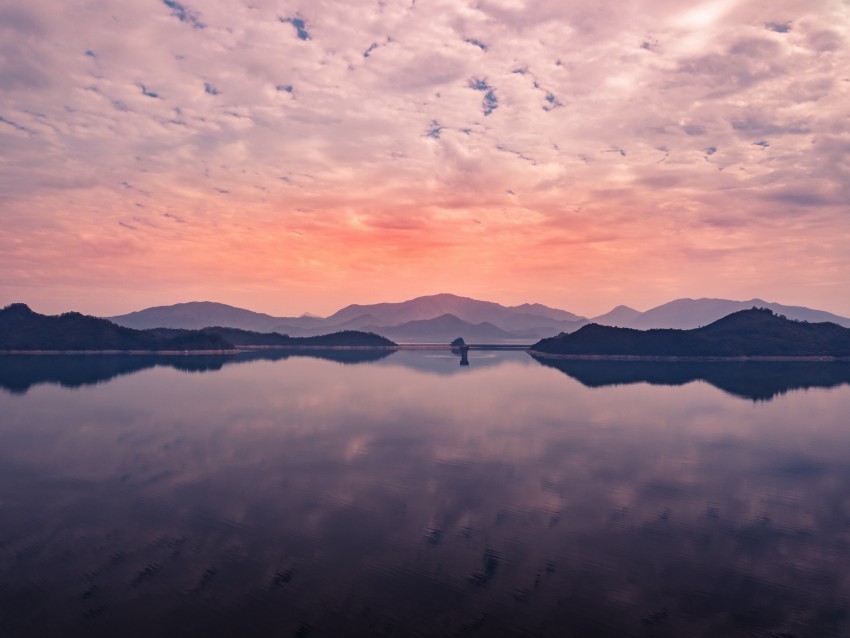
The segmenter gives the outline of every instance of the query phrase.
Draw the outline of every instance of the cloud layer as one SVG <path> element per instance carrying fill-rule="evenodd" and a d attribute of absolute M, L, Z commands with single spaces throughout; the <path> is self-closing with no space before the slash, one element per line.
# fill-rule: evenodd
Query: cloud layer
<path fill-rule="evenodd" d="M 764 6 L 738 0 L 717 0 L 689 7 L 667 0 L 585 3 L 544 0 L 392 0 L 336 2 L 186 1 L 52 3 L 38 0 L 0 12 L 0 301 L 24 300 L 50 312 L 72 307 L 107 314 L 192 298 L 209 298 L 274 312 L 329 311 L 352 301 L 370 302 L 446 290 L 513 303 L 536 299 L 589 315 L 621 302 L 644 308 L 680 296 L 766 297 L 850 314 L 845 288 L 850 276 L 850 144 L 846 104 L 850 103 L 850 7 L 836 0 L 789 0 Z"/>

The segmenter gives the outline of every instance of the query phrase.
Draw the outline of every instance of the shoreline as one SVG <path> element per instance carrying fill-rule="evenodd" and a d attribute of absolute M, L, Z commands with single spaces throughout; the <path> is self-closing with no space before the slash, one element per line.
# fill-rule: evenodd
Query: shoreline
<path fill-rule="evenodd" d="M 0 356 L 7 355 L 152 355 L 175 356 L 208 355 L 236 355 L 243 352 L 247 352 L 271 350 L 388 350 L 396 351 L 398 348 L 394 346 L 326 346 L 299 345 L 297 346 L 240 346 L 234 349 L 218 350 L 119 350 L 115 349 L 105 350 L 50 350 L 44 349 L 22 350 L 0 350 Z"/>
<path fill-rule="evenodd" d="M 84 355 L 88 356 L 107 355 L 189 356 L 197 355 L 206 356 L 231 356 L 246 352 L 269 351 L 396 351 L 452 351 L 451 345 L 443 344 L 401 344 L 394 346 L 332 346 L 310 345 L 276 346 L 239 346 L 233 349 L 221 350 L 50 350 L 43 349 L 25 350 L 0 350 L 0 358 L 4 355 L 16 356 L 25 355 L 41 356 L 58 355 Z M 532 356 L 546 359 L 588 361 L 653 362 L 850 362 L 850 356 L 822 355 L 757 355 L 723 356 L 625 355 L 562 354 L 537 351 L 527 346 L 506 346 L 483 344 L 479 345 L 469 344 L 469 350 L 483 350 L 523 351 Z"/>
<path fill-rule="evenodd" d="M 0 356 L 7 355 L 167 355 L 171 356 L 200 355 L 227 355 L 238 354 L 239 350 L 232 349 L 222 350 L 117 350 L 58 350 L 35 349 L 31 350 L 0 350 Z"/>
<path fill-rule="evenodd" d="M 550 359 L 598 361 L 645 361 L 668 362 L 806 362 L 845 362 L 850 361 L 850 356 L 820 355 L 752 355 L 730 356 L 693 356 L 629 355 L 599 355 L 565 354 L 548 353 L 529 349 L 528 353 L 533 356 Z"/>
<path fill-rule="evenodd" d="M 247 345 L 245 346 L 237 346 L 237 352 L 265 350 L 362 350 L 393 351 L 398 350 L 399 346 L 356 346 L 334 345 L 296 345 L 286 346 L 274 345 L 270 346 L 262 345 Z"/>

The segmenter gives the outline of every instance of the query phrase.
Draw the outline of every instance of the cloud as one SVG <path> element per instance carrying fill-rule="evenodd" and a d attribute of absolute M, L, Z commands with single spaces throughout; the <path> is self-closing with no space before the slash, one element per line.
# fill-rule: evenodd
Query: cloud
<path fill-rule="evenodd" d="M 575 272 L 576 297 L 602 295 L 606 277 L 642 269 L 649 288 L 671 292 L 664 243 L 728 247 L 723 263 L 743 267 L 763 249 L 750 233 L 761 225 L 761 240 L 785 247 L 784 234 L 792 230 L 800 241 L 823 244 L 830 271 L 849 274 L 846 249 L 826 240 L 848 231 L 848 222 L 833 210 L 850 201 L 846 106 L 850 72 L 845 36 L 846 8 L 825 0 L 784 0 L 766 10 L 741 0 L 684 7 L 672 0 L 592 4 L 551 0 L 434 0 L 427 13 L 422 3 L 285 3 L 267 1 L 196 4 L 164 1 L 155 7 L 107 0 L 97 6 L 36 0 L 0 11 L 0 189 L 4 201 L 0 264 L 29 264 L 46 291 L 64 250 L 84 240 L 108 247 L 130 235 L 119 221 L 155 232 L 132 218 L 140 203 L 163 223 L 149 250 L 164 278 L 220 277 L 237 283 L 248 255 L 261 255 L 264 275 L 288 291 L 325 276 L 349 294 L 355 255 L 383 273 L 397 272 L 422 286 L 483 288 L 499 272 L 510 294 L 546 299 L 546 282 Z M 553 249 L 531 256 L 550 237 L 587 240 L 578 258 Z M 510 251 L 520 251 L 525 270 L 548 276 L 510 276 Z M 202 255 L 232 250 L 232 276 Z M 136 255 L 114 257 L 116 271 L 136 276 Z M 696 267 L 692 289 L 721 286 Z M 602 228 L 618 228 L 606 242 L 591 241 Z M 80 271 L 96 279 L 100 270 L 84 260 Z M 409 246 L 423 261 L 404 262 L 403 247 Z M 816 192 L 801 190 L 800 176 L 818 185 Z M 283 267 L 282 253 L 291 256 L 292 270 Z M 170 213 L 187 223 L 164 223 Z"/>
<path fill-rule="evenodd" d="M 7 119 L 1 116 L 0 117 L 0 124 L 2 124 L 10 127 L 17 131 L 26 133 L 30 133 L 31 131 L 25 127 L 22 126 L 13 121 Z"/>
<path fill-rule="evenodd" d="M 791 31 L 792 27 L 791 22 L 766 22 L 764 26 L 769 30 L 778 33 L 787 33 Z"/>

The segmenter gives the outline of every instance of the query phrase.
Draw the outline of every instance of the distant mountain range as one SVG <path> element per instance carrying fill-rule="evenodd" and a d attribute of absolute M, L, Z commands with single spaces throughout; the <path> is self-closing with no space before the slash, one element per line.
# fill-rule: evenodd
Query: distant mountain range
<path fill-rule="evenodd" d="M 641 329 L 662 328 L 692 329 L 709 324 L 733 312 L 754 307 L 768 308 L 776 313 L 798 321 L 821 322 L 828 321 L 850 328 L 850 319 L 824 311 L 757 300 L 739 301 L 720 299 L 679 299 L 643 312 L 624 306 L 618 306 L 606 314 L 591 318 L 536 303 L 510 306 L 448 294 L 437 294 L 395 303 L 382 303 L 367 305 L 350 305 L 325 318 L 308 315 L 297 317 L 278 317 L 213 302 L 193 302 L 150 308 L 108 319 L 120 325 L 140 329 L 164 327 L 190 329 L 220 326 L 263 332 L 280 332 L 294 337 L 311 336 L 342 330 L 372 331 L 397 341 L 450 341 L 459 336 L 471 342 L 534 341 L 561 333 L 572 333 L 588 323 Z"/>
<path fill-rule="evenodd" d="M 661 329 L 641 330 L 589 324 L 575 332 L 541 340 L 532 347 L 532 353 L 548 355 L 638 357 L 831 357 L 850 358 L 850 329 L 829 322 L 813 323 L 792 320 L 774 314 L 771 310 L 753 308 L 732 313 L 704 327 L 686 330 L 676 329 Z"/>
<path fill-rule="evenodd" d="M 368 305 L 350 305 L 325 318 L 311 316 L 293 317 L 275 317 L 213 302 L 192 302 L 146 309 L 109 319 L 117 324 L 140 329 L 167 327 L 197 329 L 215 325 L 267 332 L 273 331 L 295 336 L 309 336 L 342 330 L 371 331 L 393 339 L 411 341 L 435 340 L 441 342 L 462 336 L 468 340 L 522 340 L 531 341 L 563 331 L 571 331 L 587 323 L 587 318 L 539 304 L 525 304 L 513 307 L 446 294 L 438 294 L 396 303 L 383 303 Z"/>
<path fill-rule="evenodd" d="M 691 329 L 706 325 L 735 312 L 752 308 L 767 308 L 775 313 L 797 321 L 820 322 L 831 322 L 850 328 L 850 319 L 827 312 L 796 306 L 791 306 L 754 299 L 746 301 L 737 301 L 722 299 L 704 299 L 678 299 L 643 312 L 637 311 L 626 306 L 619 306 L 605 315 L 592 319 L 592 322 L 604 325 L 641 329 L 666 328 Z"/>

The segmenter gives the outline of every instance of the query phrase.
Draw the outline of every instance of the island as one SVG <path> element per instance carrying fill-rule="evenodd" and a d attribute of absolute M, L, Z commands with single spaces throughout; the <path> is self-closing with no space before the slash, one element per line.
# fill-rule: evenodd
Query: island
<path fill-rule="evenodd" d="M 370 349 L 392 350 L 398 347 L 395 343 L 377 334 L 355 331 L 343 331 L 325 335 L 298 338 L 278 333 L 261 333 L 231 328 L 213 327 L 195 330 L 160 328 L 140 330 L 120 326 L 108 320 L 72 312 L 53 316 L 36 313 L 23 303 L 15 303 L 0 309 L 0 353 L 122 352 L 127 353 L 231 353 L 251 348 Z"/>
<path fill-rule="evenodd" d="M 733 313 L 706 326 L 690 330 L 668 329 L 641 330 L 589 324 L 574 332 L 540 340 L 530 348 L 531 354 L 544 357 L 630 359 L 792 359 L 803 358 L 850 359 L 850 329 L 828 322 L 818 323 L 790 320 L 767 309 L 753 308 Z"/>

